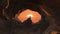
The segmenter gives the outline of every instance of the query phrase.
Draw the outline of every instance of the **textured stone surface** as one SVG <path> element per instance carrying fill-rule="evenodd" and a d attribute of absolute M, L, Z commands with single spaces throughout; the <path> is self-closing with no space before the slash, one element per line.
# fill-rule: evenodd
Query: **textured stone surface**
<path fill-rule="evenodd" d="M 58 34 L 59 34 L 60 31 L 60 28 L 59 27 L 60 27 L 60 23 L 59 22 L 60 22 L 60 16 L 59 15 L 60 15 L 60 0 L 42 0 L 40 1 L 40 0 L 30 0 L 30 2 L 29 1 L 25 1 L 25 0 L 0 0 L 0 34 L 42 34 L 43 33 L 43 34 L 49 34 L 54 31 L 58 32 Z M 25 8 L 32 9 L 32 10 L 37 10 L 37 11 L 40 11 L 37 9 L 38 6 L 42 5 L 42 6 L 44 6 L 48 13 L 49 12 L 50 14 L 53 13 L 53 18 L 51 16 L 45 16 L 45 17 L 43 16 L 44 19 L 41 22 L 40 24 L 37 24 L 37 25 L 31 25 L 33 27 L 27 26 L 27 29 L 26 29 L 25 23 L 28 25 L 27 22 L 30 22 L 31 23 L 31 21 L 29 19 L 27 21 L 26 20 L 24 24 L 22 24 L 17 21 L 14 18 L 16 13 L 17 14 L 19 10 L 24 10 Z M 45 15 L 45 13 L 42 13 L 43 11 L 42 11 L 41 14 Z M 50 27 L 49 24 L 47 22 L 50 22 Z M 56 21 L 53 21 L 56 20 Z M 56 22 L 56 23 L 53 22 Z M 47 8 L 47 7 L 49 7 Z M 36 8 L 34 9 L 34 8 Z M 48 20 L 50 20 L 48 21 Z M 55 24 L 57 24 L 55 25 Z M 40 8 L 40 7 L 39 7 Z M 50 10 L 49 9 L 50 9 Z M 50 12 L 49 12 L 50 11 Z M 13 18 L 13 19 L 12 18 Z M 53 23 L 53 24 L 52 23 Z M 54 24 L 54 25 L 53 25 Z M 48 27 L 48 28 L 47 27 Z M 47 32 L 48 31 L 48 32 Z M 44 33 L 43 32 L 44 32 Z"/>

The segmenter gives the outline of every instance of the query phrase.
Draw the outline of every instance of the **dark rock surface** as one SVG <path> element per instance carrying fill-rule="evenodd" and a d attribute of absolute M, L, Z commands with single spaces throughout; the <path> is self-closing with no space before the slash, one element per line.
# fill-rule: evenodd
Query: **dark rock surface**
<path fill-rule="evenodd" d="M 60 16 L 59 15 L 60 15 L 60 0 L 30 0 L 28 1 L 28 0 L 0 0 L 0 34 L 51 34 L 51 32 L 56 31 L 57 32 L 57 34 L 60 34 Z M 31 24 L 31 21 L 30 18 L 26 21 L 23 24 L 17 21 L 17 20 L 14 18 L 16 13 L 17 14 L 19 12 L 20 9 L 21 11 L 25 9 L 31 9 L 36 11 L 40 11 L 41 14 L 44 16 L 42 17 L 43 19 L 41 20 L 41 22 L 39 22 L 39 24 L 35 24 L 33 25 L 33 24 Z M 39 10 L 39 8 L 38 8 L 41 5 L 41 6 L 44 6 L 44 9 L 46 9 L 49 13 L 52 14 L 51 16 L 48 16 L 42 10 Z M 12 19 L 13 17 L 14 19 Z M 28 22 L 30 22 L 28 23 Z M 30 24 L 28 25 L 28 24 Z"/>

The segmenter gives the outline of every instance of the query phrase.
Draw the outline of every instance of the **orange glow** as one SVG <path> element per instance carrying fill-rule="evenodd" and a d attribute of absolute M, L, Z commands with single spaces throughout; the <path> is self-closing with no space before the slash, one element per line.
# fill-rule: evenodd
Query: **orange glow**
<path fill-rule="evenodd" d="M 17 17 L 19 21 L 23 22 L 29 18 L 31 18 L 31 21 L 34 23 L 36 23 L 41 20 L 41 15 L 37 12 L 27 9 L 27 10 L 22 11 Z"/>
<path fill-rule="evenodd" d="M 55 31 L 51 32 L 51 34 L 58 34 L 56 33 L 58 32 Z"/>

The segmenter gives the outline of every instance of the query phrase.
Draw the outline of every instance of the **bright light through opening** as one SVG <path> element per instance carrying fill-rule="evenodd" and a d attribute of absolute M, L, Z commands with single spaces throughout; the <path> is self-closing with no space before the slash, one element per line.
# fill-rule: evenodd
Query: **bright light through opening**
<path fill-rule="evenodd" d="M 28 14 L 27 17 L 30 18 L 28 17 L 33 17 L 33 15 L 32 14 Z"/>
<path fill-rule="evenodd" d="M 40 21 L 41 19 L 41 15 L 37 12 L 27 9 L 27 10 L 22 11 L 17 17 L 19 21 L 23 22 L 22 23 L 28 19 L 29 18 L 31 18 L 32 23 L 36 23 Z"/>

